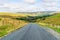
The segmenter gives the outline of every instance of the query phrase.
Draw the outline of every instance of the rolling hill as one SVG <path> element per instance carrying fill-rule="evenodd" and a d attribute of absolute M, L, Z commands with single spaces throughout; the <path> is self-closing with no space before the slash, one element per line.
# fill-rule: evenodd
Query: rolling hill
<path fill-rule="evenodd" d="M 20 14 L 16 14 L 12 13 L 14 14 L 7 12 L 0 12 L 0 37 L 1 37 L 17 29 L 22 27 L 28 23 L 25 21 L 13 19 L 11 18 L 15 17 L 13 18 L 20 17 L 25 17 L 27 15 Z"/>
<path fill-rule="evenodd" d="M 46 27 L 50 28 L 54 30 L 59 33 L 60 33 L 60 13 L 54 13 L 56 14 L 48 17 L 44 20 L 40 20 L 36 23 L 38 23 L 43 26 Z"/>
<path fill-rule="evenodd" d="M 58 13 L 45 19 L 44 22 L 53 24 L 60 25 L 60 13 Z"/>

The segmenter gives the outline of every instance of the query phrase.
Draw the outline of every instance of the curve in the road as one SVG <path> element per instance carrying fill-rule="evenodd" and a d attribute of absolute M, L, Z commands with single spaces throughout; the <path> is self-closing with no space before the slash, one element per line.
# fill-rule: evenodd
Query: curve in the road
<path fill-rule="evenodd" d="M 0 39 L 1 40 L 56 40 L 58 39 L 44 29 L 42 28 L 37 24 L 29 23 L 31 24 L 29 24 L 22 28 L 17 30 L 10 34 Z"/>

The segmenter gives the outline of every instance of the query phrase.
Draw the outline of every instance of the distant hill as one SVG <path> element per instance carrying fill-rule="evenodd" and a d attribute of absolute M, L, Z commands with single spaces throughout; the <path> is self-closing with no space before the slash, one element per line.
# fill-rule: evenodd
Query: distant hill
<path fill-rule="evenodd" d="M 27 14 L 31 14 L 42 15 L 51 15 L 55 13 L 52 13 L 56 11 L 39 11 L 37 12 L 17 12 L 15 13 L 22 14 L 20 13 Z"/>
<path fill-rule="evenodd" d="M 53 12 L 55 11 L 42 11 L 40 12 L 13 12 L 15 13 L 11 12 L 0 12 L 0 15 L 6 15 L 10 16 L 8 15 L 13 16 L 29 16 L 27 15 L 33 16 L 40 15 L 38 16 L 49 15 L 55 14 Z"/>

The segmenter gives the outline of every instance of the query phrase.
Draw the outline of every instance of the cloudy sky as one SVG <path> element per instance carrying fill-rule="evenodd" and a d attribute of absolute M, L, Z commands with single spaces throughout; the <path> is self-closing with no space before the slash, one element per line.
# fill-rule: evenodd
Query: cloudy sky
<path fill-rule="evenodd" d="M 43 11 L 60 11 L 60 0 L 0 0 L 0 13 L 1 11 L 6 12 L 4 11 L 13 12 L 30 12 Z"/>

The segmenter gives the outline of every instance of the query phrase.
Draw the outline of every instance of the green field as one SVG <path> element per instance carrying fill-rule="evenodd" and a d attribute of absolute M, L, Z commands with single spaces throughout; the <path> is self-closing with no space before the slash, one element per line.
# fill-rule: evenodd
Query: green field
<path fill-rule="evenodd" d="M 46 26 L 58 32 L 59 34 L 60 32 L 60 13 L 56 13 L 56 14 L 49 17 L 45 18 L 45 20 L 40 20 L 39 23 L 44 23 L 42 25 Z"/>
<path fill-rule="evenodd" d="M 44 20 L 43 22 L 48 23 L 59 25 L 60 25 L 60 14 L 56 14 L 54 15 L 49 17 Z"/>

